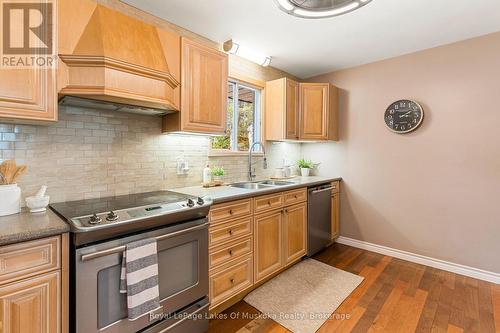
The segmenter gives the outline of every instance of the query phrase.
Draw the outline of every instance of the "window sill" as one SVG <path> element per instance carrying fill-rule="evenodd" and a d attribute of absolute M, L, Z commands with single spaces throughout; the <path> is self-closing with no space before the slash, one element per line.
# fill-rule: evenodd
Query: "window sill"
<path fill-rule="evenodd" d="M 208 157 L 235 157 L 248 156 L 248 152 L 246 151 L 235 151 L 215 150 L 209 150 L 208 155 Z M 253 152 L 252 155 L 255 156 L 263 156 L 265 155 L 261 152 Z"/>

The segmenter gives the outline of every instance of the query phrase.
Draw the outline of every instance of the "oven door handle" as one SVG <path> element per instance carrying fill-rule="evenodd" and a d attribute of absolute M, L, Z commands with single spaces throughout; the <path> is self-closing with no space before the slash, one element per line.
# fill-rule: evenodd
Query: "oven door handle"
<path fill-rule="evenodd" d="M 159 333 L 166 333 L 171 330 L 180 325 L 187 320 L 195 316 L 200 312 L 209 307 L 210 303 L 209 303 L 207 304 L 206 304 L 195 311 L 189 314 L 180 320 L 176 322 L 164 329 L 158 332 Z"/>
<path fill-rule="evenodd" d="M 112 248 L 92 253 L 81 255 L 81 261 L 83 262 L 87 261 L 112 254 L 125 252 L 127 246 L 123 245 Z M 159 241 L 178 236 L 180 236 L 187 233 L 206 228 L 209 224 L 207 221 L 206 223 L 192 227 L 182 230 L 177 231 L 163 235 L 155 237 L 157 241 Z"/>

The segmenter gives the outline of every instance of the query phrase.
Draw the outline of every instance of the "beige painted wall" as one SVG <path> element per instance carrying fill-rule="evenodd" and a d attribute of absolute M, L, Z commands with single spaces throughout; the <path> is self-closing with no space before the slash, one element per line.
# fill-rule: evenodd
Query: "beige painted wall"
<path fill-rule="evenodd" d="M 500 273 L 500 150 L 500 104 L 497 99 L 500 95 L 500 32 L 490 35 L 317 77 L 310 80 L 332 82 L 342 89 L 340 97 L 340 119 L 341 141 L 333 144 L 304 144 L 302 148 L 304 155 L 322 162 L 320 174 L 342 174 L 344 182 L 341 210 L 341 235 L 370 242 Z M 420 102 L 425 109 L 425 118 L 422 127 L 413 133 L 405 135 L 394 134 L 385 127 L 383 115 L 386 108 L 392 101 L 409 97 Z"/>

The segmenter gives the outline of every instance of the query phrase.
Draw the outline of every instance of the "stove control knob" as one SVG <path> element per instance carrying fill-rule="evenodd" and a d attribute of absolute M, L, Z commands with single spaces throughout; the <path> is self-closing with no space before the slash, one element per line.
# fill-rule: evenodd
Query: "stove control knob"
<path fill-rule="evenodd" d="M 95 214 L 94 214 L 90 217 L 89 222 L 89 223 L 93 225 L 98 224 L 102 222 L 102 219 Z"/>
<path fill-rule="evenodd" d="M 187 201 L 187 205 L 188 207 L 192 207 L 196 204 L 194 202 L 190 197 Z"/>
<path fill-rule="evenodd" d="M 203 205 L 204 204 L 204 200 L 200 197 L 198 197 L 197 200 L 197 204 L 199 205 Z"/>
<path fill-rule="evenodd" d="M 107 214 L 106 220 L 109 221 L 116 221 L 118 219 L 118 215 L 115 212 L 111 211 Z"/>

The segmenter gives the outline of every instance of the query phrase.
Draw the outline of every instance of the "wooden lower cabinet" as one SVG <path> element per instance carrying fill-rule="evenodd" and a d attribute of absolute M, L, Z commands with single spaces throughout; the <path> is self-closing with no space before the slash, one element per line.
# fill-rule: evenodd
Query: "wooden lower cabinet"
<path fill-rule="evenodd" d="M 51 273 L 28 279 L 0 287 L 0 332 L 5 333 L 54 333 L 61 332 L 61 311 L 59 299 L 61 293 L 60 272 L 56 271 Z"/>
<path fill-rule="evenodd" d="M 286 208 L 284 209 L 284 247 L 285 265 L 289 264 L 305 255 L 307 251 L 306 239 L 307 229 L 307 205 L 304 203 Z"/>
<path fill-rule="evenodd" d="M 210 311 L 216 313 L 224 310 L 243 298 L 251 290 L 302 258 L 307 253 L 307 188 L 301 188 L 247 199 L 213 205 L 210 212 L 209 250 Z"/>
<path fill-rule="evenodd" d="M 211 309 L 224 301 L 228 298 L 249 287 L 253 284 L 253 276 L 252 278 L 253 267 L 252 256 L 250 255 L 242 259 L 228 264 L 220 268 L 210 272 L 210 284 L 209 293 L 210 295 Z"/>
<path fill-rule="evenodd" d="M 218 225 L 210 228 L 209 237 L 209 247 L 220 245 L 237 239 L 240 237 L 251 235 L 252 229 L 252 218 L 245 218 L 243 219 L 237 220 Z"/>
<path fill-rule="evenodd" d="M 68 275 L 69 253 L 69 234 L 55 236 L 13 244 L 0 247 L 0 333 L 68 333 Z"/>
<path fill-rule="evenodd" d="M 225 263 L 226 262 L 242 256 L 252 254 L 253 250 L 253 242 L 250 236 L 240 240 L 238 240 L 209 250 L 209 267 L 216 267 Z"/>
<path fill-rule="evenodd" d="M 331 209 L 332 215 L 331 220 L 332 240 L 334 240 L 338 238 L 340 233 L 340 229 L 339 225 L 340 223 L 339 219 L 340 219 L 339 213 L 340 207 L 339 208 L 340 202 L 340 193 L 334 193 L 331 197 L 331 203 L 332 211 Z"/>
<path fill-rule="evenodd" d="M 283 210 L 279 209 L 266 214 L 256 216 L 254 219 L 254 255 L 255 259 L 254 270 L 255 282 L 257 282 L 268 276 L 278 270 L 282 267 L 283 235 Z"/>
<path fill-rule="evenodd" d="M 259 282 L 289 264 L 299 259 L 306 254 L 307 248 L 306 244 L 307 234 L 307 203 L 300 203 L 264 214 L 258 215 L 254 218 L 254 230 L 255 282 Z"/>

